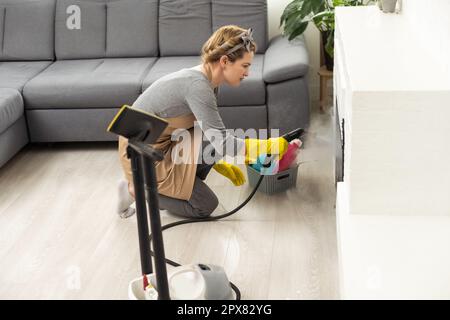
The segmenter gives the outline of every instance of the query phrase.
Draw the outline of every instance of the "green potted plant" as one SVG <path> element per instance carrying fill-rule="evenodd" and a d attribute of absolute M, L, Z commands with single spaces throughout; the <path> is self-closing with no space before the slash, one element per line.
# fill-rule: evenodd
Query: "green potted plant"
<path fill-rule="evenodd" d="M 302 34 L 308 26 L 309 22 L 313 22 L 321 34 L 322 44 L 325 63 L 328 70 L 333 70 L 334 42 L 334 34 L 335 24 L 334 15 L 335 7 L 340 6 L 360 6 L 369 4 L 373 0 L 294 0 L 286 6 L 280 20 L 280 27 L 283 27 L 283 35 L 288 37 L 288 40 L 292 40 Z"/>

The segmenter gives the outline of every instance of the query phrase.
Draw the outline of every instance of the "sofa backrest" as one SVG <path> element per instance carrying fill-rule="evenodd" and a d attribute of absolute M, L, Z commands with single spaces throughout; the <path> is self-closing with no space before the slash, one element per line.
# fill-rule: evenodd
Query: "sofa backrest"
<path fill-rule="evenodd" d="M 233 24 L 246 28 L 252 27 L 254 30 L 254 37 L 258 45 L 258 49 L 257 53 L 264 53 L 266 49 L 268 40 L 267 13 L 267 4 L 265 0 L 160 0 L 159 15 L 159 38 L 160 56 L 199 55 L 202 45 L 216 29 L 224 25 Z"/>
<path fill-rule="evenodd" d="M 158 11 L 158 0 L 57 0 L 55 24 L 55 52 L 57 59 L 71 59 L 117 57 L 141 57 L 158 55 L 158 35 L 157 31 Z"/>
<path fill-rule="evenodd" d="M 54 20 L 55 0 L 0 0 L 0 60 L 4 61 L 43 60 L 54 60 Z"/>
<path fill-rule="evenodd" d="M 198 55 L 202 45 L 215 30 L 224 25 L 235 24 L 246 28 L 253 27 L 259 53 L 265 53 L 268 41 L 267 12 L 266 0 L 86 0 L 0 0 L 0 60 L 47 60 L 60 59 L 73 59 L 115 57 L 171 56 Z"/>
<path fill-rule="evenodd" d="M 211 33 L 211 0 L 160 0 L 159 15 L 159 36 L 160 56 L 167 56 L 194 55 L 199 55 L 202 44 L 207 40 Z"/>
<path fill-rule="evenodd" d="M 266 0 L 212 0 L 212 13 L 213 31 L 217 30 L 220 26 L 231 24 L 239 25 L 244 28 L 253 28 L 253 36 L 257 44 L 257 53 L 264 53 L 268 45 L 268 33 L 267 10 L 267 4 Z"/>

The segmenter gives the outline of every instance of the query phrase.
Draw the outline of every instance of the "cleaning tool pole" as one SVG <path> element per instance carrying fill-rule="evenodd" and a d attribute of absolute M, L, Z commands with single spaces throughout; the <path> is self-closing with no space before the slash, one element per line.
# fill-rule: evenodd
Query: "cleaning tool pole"
<path fill-rule="evenodd" d="M 141 266 L 142 273 L 145 283 L 146 275 L 153 273 L 150 251 L 149 230 L 148 226 L 147 213 L 145 201 L 145 197 L 144 182 L 141 175 L 142 169 L 142 165 L 140 160 L 141 156 L 136 150 L 129 146 L 127 149 L 128 157 L 130 158 L 133 178 L 136 206 L 136 215 L 137 219 Z"/>
<path fill-rule="evenodd" d="M 153 158 L 143 155 L 141 156 L 145 182 L 145 188 L 150 217 L 150 224 L 153 241 L 153 247 L 155 255 L 154 259 L 158 296 L 158 300 L 170 300 L 170 295 L 169 290 L 164 248 L 160 215 L 158 199 L 157 181 L 155 167 Z M 150 251 L 146 251 L 145 253 L 150 256 Z"/>

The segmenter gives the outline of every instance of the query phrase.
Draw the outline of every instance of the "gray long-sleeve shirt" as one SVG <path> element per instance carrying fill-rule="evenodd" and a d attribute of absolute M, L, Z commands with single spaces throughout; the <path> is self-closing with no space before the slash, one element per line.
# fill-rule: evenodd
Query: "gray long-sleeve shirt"
<path fill-rule="evenodd" d="M 245 143 L 243 139 L 239 139 L 226 130 L 218 110 L 217 99 L 214 89 L 207 78 L 200 70 L 193 68 L 186 68 L 162 77 L 156 81 L 142 93 L 134 103 L 133 107 L 149 112 L 163 118 L 169 118 L 183 116 L 192 113 L 196 118 L 204 134 L 211 143 L 216 151 L 221 155 L 235 156 L 242 153 L 244 149 Z M 217 139 L 212 137 L 220 137 L 223 139 Z"/>

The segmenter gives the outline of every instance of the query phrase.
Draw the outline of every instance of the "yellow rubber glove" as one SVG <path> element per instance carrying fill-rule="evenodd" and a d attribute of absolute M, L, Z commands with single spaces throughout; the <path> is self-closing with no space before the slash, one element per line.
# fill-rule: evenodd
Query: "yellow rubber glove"
<path fill-rule="evenodd" d="M 239 186 L 245 183 L 245 178 L 240 168 L 232 164 L 226 162 L 222 160 L 219 160 L 213 167 L 217 172 L 231 180 L 231 181 L 235 186 Z"/>
<path fill-rule="evenodd" d="M 289 144 L 286 139 L 282 137 L 272 138 L 266 140 L 256 139 L 245 139 L 245 148 L 246 146 L 245 155 L 245 164 L 252 164 L 257 162 L 257 158 L 262 154 L 278 155 L 280 160 L 286 152 Z"/>

